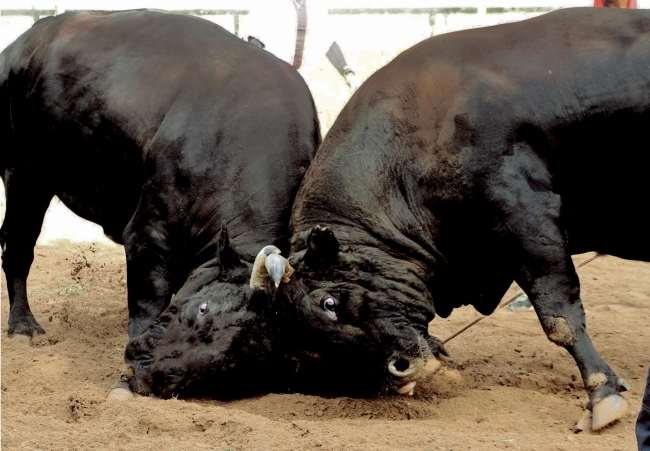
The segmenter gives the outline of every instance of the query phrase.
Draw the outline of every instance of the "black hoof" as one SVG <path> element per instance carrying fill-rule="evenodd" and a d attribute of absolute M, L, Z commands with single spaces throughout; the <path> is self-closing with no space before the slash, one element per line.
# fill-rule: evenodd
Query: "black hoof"
<path fill-rule="evenodd" d="M 18 335 L 25 336 L 30 338 L 34 336 L 34 335 L 45 334 L 45 330 L 38 323 L 33 316 L 22 318 L 16 321 L 9 320 L 8 335 L 13 336 Z"/>

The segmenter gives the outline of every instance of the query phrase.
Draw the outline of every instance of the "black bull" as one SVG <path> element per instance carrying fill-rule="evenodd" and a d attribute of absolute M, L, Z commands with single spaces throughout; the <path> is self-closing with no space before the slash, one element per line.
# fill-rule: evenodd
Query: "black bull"
<path fill-rule="evenodd" d="M 198 370 L 245 368 L 272 353 L 270 338 L 256 319 L 256 310 L 266 305 L 265 293 L 248 286 L 252 263 L 260 248 L 271 244 L 288 251 L 288 225 L 291 202 L 320 141 L 319 126 L 311 94 L 297 71 L 271 54 L 246 43 L 211 22 L 197 18 L 152 11 L 131 11 L 114 13 L 65 14 L 41 20 L 0 54 L 0 172 L 6 188 L 7 210 L 0 234 L 10 302 L 8 333 L 29 336 L 44 332 L 34 317 L 27 302 L 26 280 L 34 255 L 33 249 L 49 202 L 55 194 L 75 213 L 102 226 L 106 234 L 126 249 L 130 339 L 151 327 L 154 332 L 132 341 L 126 358 L 137 358 L 142 382 L 147 389 L 172 390 L 183 380 L 196 379 Z M 164 372 L 151 374 L 156 351 L 166 358 Z M 157 326 L 173 322 L 173 326 L 165 338 Z M 164 348 L 165 340 L 177 340 L 178 349 Z M 160 317 L 174 295 L 174 301 Z"/>
<path fill-rule="evenodd" d="M 566 348 L 577 363 L 590 398 L 587 410 L 592 411 L 595 430 L 625 415 L 626 402 L 618 393 L 628 386 L 597 353 L 587 333 L 578 278 L 570 254 L 595 251 L 630 259 L 650 261 L 650 216 L 647 211 L 650 192 L 650 11 L 566 9 L 517 23 L 441 35 L 417 44 L 370 77 L 350 100 L 327 135 L 298 192 L 291 217 L 292 253 L 289 259 L 296 271 L 288 283 L 281 285 L 277 297 L 299 321 L 294 329 L 304 346 L 331 362 L 345 358 L 348 381 L 352 374 L 351 361 L 373 366 L 389 385 L 411 392 L 427 358 L 437 350 L 427 349 L 427 326 L 436 314 L 445 317 L 461 305 L 472 305 L 481 313 L 490 315 L 514 280 L 526 291 L 550 340 Z"/>

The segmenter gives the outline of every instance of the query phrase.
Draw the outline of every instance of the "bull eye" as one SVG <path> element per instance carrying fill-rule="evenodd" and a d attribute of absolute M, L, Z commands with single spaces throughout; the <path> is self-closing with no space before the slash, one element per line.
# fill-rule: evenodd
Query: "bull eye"
<path fill-rule="evenodd" d="M 324 299 L 321 303 L 321 308 L 327 312 L 329 312 L 334 313 L 338 304 L 337 301 L 330 297 Z"/>
<path fill-rule="evenodd" d="M 200 315 L 204 315 L 207 311 L 207 303 L 202 303 L 199 307 L 199 313 Z"/>

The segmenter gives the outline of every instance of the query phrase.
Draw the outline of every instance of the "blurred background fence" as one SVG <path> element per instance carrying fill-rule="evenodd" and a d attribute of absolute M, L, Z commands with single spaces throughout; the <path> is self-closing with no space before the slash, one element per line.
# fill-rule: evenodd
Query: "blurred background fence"
<path fill-rule="evenodd" d="M 560 8 L 575 6 L 591 6 L 593 0 L 308 0 L 308 28 L 303 65 L 300 71 L 312 90 L 318 108 L 324 135 L 351 94 L 350 89 L 324 55 L 332 41 L 338 42 L 352 68 L 362 81 L 405 49 L 430 36 L 470 28 L 522 20 Z M 159 8 L 182 14 L 199 16 L 216 23 L 244 39 L 249 35 L 262 35 L 262 40 L 274 41 L 274 45 L 266 48 L 282 57 L 283 49 L 276 52 L 283 44 L 292 50 L 295 27 L 292 0 L 112 0 L 2 0 L 0 12 L 0 50 L 4 48 L 40 18 L 72 10 L 114 10 L 138 8 Z M 639 8 L 650 7 L 650 0 L 639 0 Z"/>

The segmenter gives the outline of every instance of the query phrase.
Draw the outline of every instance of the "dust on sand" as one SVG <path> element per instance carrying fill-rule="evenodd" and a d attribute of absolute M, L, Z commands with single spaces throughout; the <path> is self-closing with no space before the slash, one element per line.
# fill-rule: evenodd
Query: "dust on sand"
<path fill-rule="evenodd" d="M 579 270 L 590 332 L 596 347 L 617 373 L 631 384 L 631 391 L 625 395 L 632 408 L 627 418 L 599 433 L 572 433 L 572 428 L 587 400 L 576 365 L 567 352 L 547 340 L 533 311 L 500 310 L 448 344 L 456 362 L 419 384 L 413 397 L 393 396 L 372 399 L 326 398 L 296 394 L 273 394 L 229 402 L 209 400 L 162 400 L 138 397 L 124 403 L 105 401 L 123 366 L 127 319 L 124 253 L 120 246 L 73 244 L 65 241 L 38 247 L 27 287 L 33 312 L 47 332 L 30 343 L 6 338 L 6 321 L 9 305 L 4 285 L 2 289 L 2 450 L 217 450 L 459 450 L 512 449 L 533 450 L 635 450 L 634 421 L 639 408 L 650 352 L 650 264 L 604 257 Z M 470 307 L 455 311 L 449 319 L 435 319 L 429 330 L 442 339 L 477 314 Z"/>

